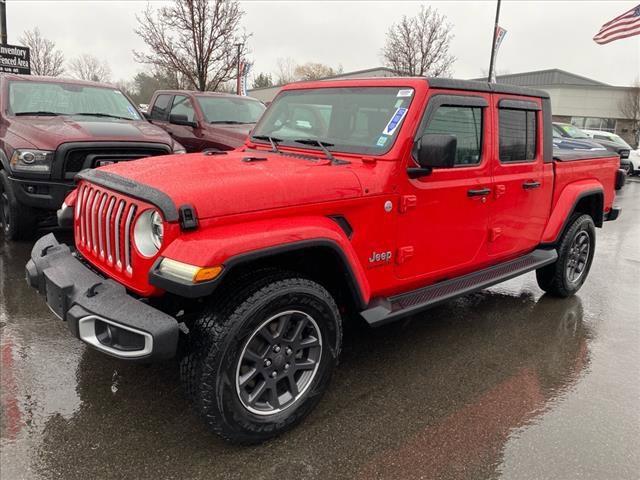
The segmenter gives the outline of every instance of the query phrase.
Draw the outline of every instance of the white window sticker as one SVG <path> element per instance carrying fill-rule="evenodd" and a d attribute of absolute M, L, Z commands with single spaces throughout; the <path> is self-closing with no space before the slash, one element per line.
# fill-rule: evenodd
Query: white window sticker
<path fill-rule="evenodd" d="M 380 136 L 376 144 L 379 147 L 384 147 L 387 141 L 388 137 L 387 137 L 383 135 L 381 136 Z"/>
<path fill-rule="evenodd" d="M 397 94 L 397 97 L 411 97 L 413 93 L 413 89 L 401 89 L 403 90 L 399 90 Z"/>
<path fill-rule="evenodd" d="M 393 135 L 395 131 L 398 127 L 408 110 L 407 108 L 397 108 L 394 114 L 385 127 L 382 133 L 385 135 Z"/>

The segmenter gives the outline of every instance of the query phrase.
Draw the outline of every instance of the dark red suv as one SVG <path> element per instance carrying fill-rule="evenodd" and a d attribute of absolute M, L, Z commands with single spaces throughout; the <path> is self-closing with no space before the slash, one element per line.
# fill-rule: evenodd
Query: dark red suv
<path fill-rule="evenodd" d="M 131 100 L 116 87 L 98 83 L 47 77 L 1 74 L 0 79 L 0 219 L 6 239 L 20 239 L 32 237 L 37 226 L 55 219 L 55 213 L 61 206 L 65 197 L 75 186 L 73 179 L 79 171 L 122 161 L 171 153 L 185 153 L 185 149 L 160 128 L 149 123 Z"/>
<path fill-rule="evenodd" d="M 249 97 L 223 93 L 187 91 L 168 91 L 164 90 L 155 92 L 150 103 L 147 117 L 153 123 L 163 128 L 177 141 L 184 145 L 188 152 L 198 152 L 206 149 L 221 150 L 231 150 L 240 146 L 244 143 L 249 133 L 266 108 L 261 102 Z"/>

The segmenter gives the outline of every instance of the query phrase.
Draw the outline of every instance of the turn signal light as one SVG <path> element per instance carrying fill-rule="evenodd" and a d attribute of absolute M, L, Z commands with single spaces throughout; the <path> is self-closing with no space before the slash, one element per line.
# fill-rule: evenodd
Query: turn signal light
<path fill-rule="evenodd" d="M 205 267 L 201 267 L 188 264 L 167 258 L 163 258 L 158 268 L 159 273 L 164 276 L 171 277 L 187 282 L 194 283 L 198 283 L 215 279 L 223 270 L 223 266 Z"/>

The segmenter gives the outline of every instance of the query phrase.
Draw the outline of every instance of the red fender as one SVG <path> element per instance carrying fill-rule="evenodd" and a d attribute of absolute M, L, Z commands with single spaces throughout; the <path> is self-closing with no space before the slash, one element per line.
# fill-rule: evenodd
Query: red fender
<path fill-rule="evenodd" d="M 370 299 L 370 288 L 365 273 L 349 240 L 341 228 L 332 219 L 315 216 L 302 216 L 291 218 L 278 218 L 238 224 L 232 224 L 216 227 L 204 228 L 188 234 L 184 234 L 175 240 L 163 251 L 162 256 L 186 263 L 203 267 L 230 264 L 240 256 L 278 247 L 294 246 L 299 243 L 302 249 L 312 241 L 318 241 L 326 246 L 330 245 L 339 252 L 349 268 L 360 294 L 361 300 L 365 305 Z"/>
<path fill-rule="evenodd" d="M 583 197 L 593 194 L 598 194 L 603 195 L 604 189 L 603 185 L 598 181 L 593 179 L 574 182 L 566 185 L 559 195 L 557 200 L 554 205 L 548 222 L 542 238 L 542 243 L 551 243 L 555 242 L 564 227 L 577 203 Z"/>

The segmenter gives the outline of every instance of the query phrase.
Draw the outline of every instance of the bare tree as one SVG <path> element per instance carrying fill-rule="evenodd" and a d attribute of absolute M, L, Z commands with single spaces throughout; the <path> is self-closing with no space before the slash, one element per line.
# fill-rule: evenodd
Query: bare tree
<path fill-rule="evenodd" d="M 23 35 L 19 38 L 19 42 L 30 49 L 30 64 L 32 74 L 46 76 L 58 76 L 64 73 L 64 56 L 62 52 L 55 47 L 55 42 L 42 36 L 38 26 L 30 31 L 24 31 Z"/>
<path fill-rule="evenodd" d="M 297 64 L 291 57 L 277 59 L 276 83 L 281 85 L 297 81 L 304 81 L 315 80 L 332 76 L 342 73 L 343 69 L 340 64 L 337 69 L 321 63 L 308 62 L 304 64 Z"/>
<path fill-rule="evenodd" d="M 69 66 L 71 72 L 76 78 L 98 82 L 110 82 L 111 70 L 107 63 L 90 54 L 83 54 L 70 61 Z"/>
<path fill-rule="evenodd" d="M 412 76 L 450 76 L 451 68 L 456 59 L 449 53 L 450 43 L 453 37 L 451 24 L 446 21 L 446 17 L 438 13 L 436 9 L 421 7 L 420 12 L 414 17 L 403 16 L 400 22 L 391 26 L 386 34 L 386 43 L 381 52 L 382 57 L 386 65 L 398 72 Z"/>
<path fill-rule="evenodd" d="M 622 100 L 620 101 L 619 106 L 620 111 L 625 118 L 631 120 L 632 124 L 632 130 L 634 134 L 634 138 L 637 149 L 640 138 L 640 78 L 636 78 L 631 88 L 626 93 Z"/>
<path fill-rule="evenodd" d="M 136 32 L 144 41 L 150 49 L 152 53 L 134 52 L 136 61 L 153 66 L 163 71 L 179 72 L 192 87 L 201 91 L 215 90 L 224 83 L 237 77 L 237 58 L 239 45 L 241 58 L 246 56 L 248 35 L 240 32 L 240 21 L 244 14 L 236 0 L 174 0 L 173 5 L 154 10 L 149 5 L 141 16 L 137 16 L 138 24 Z"/>
<path fill-rule="evenodd" d="M 294 71 L 297 80 L 316 80 L 336 75 L 342 72 L 342 65 L 335 69 L 325 64 L 308 62 L 302 65 L 297 66 Z"/>
<path fill-rule="evenodd" d="M 289 57 L 285 58 L 278 58 L 276 62 L 277 66 L 276 75 L 276 82 L 278 85 L 282 85 L 296 81 L 297 79 L 295 71 L 297 67 L 296 62 L 292 58 Z"/>

